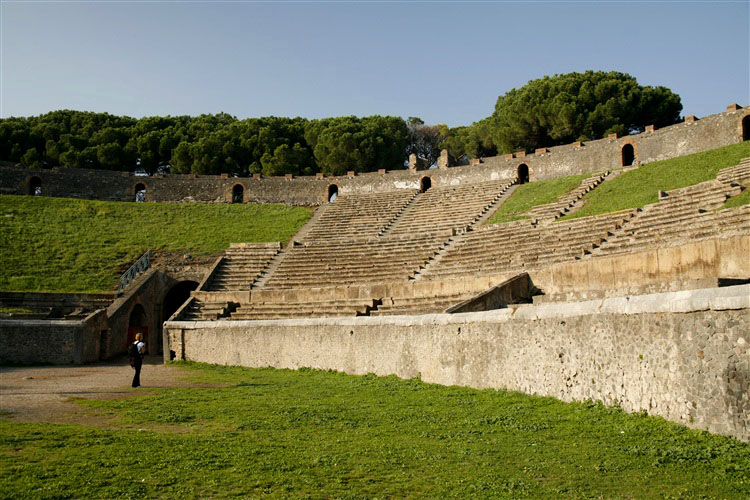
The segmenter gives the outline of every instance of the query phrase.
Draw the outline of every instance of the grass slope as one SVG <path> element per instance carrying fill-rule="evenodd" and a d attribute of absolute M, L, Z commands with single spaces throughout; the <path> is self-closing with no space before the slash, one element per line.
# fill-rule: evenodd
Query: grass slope
<path fill-rule="evenodd" d="M 232 242 L 287 241 L 310 217 L 309 209 L 279 205 L 184 204 L 108 202 L 55 198 L 0 195 L 0 260 L 3 264 L 0 274 L 0 291 L 47 291 L 76 292 L 113 290 L 120 272 L 147 250 L 176 251 L 200 255 L 218 254 Z"/>
<path fill-rule="evenodd" d="M 560 197 L 579 186 L 581 182 L 592 174 L 585 174 L 532 182 L 520 185 L 513 193 L 501 206 L 493 216 L 489 219 L 488 224 L 493 224 L 526 218 L 519 215 L 535 206 L 554 202 Z"/>
<path fill-rule="evenodd" d="M 394 377 L 358 376 L 311 370 L 294 371 L 185 365 L 203 387 L 152 389 L 152 394 L 123 400 L 81 401 L 92 413 L 86 421 L 101 419 L 102 426 L 37 424 L 0 421 L 0 496 L 7 498 L 35 498 L 50 497 L 95 498 L 141 497 L 197 498 L 264 495 L 324 498 L 406 497 L 585 498 L 744 498 L 750 497 L 750 446 L 729 438 L 691 430 L 646 415 L 632 415 L 594 403 L 569 403 L 512 392 L 437 386 Z"/>
<path fill-rule="evenodd" d="M 713 150 L 643 165 L 602 184 L 598 188 L 587 193 L 584 198 L 585 204 L 581 209 L 563 218 L 571 218 L 595 215 L 633 208 L 639 208 L 658 201 L 658 192 L 675 189 L 714 179 L 719 170 L 738 164 L 741 159 L 750 156 L 750 141 Z"/>

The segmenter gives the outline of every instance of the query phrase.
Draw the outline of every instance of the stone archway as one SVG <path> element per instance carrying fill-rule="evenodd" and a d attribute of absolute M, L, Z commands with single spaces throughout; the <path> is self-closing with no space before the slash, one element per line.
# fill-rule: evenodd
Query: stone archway
<path fill-rule="evenodd" d="M 134 188 L 134 202 L 146 202 L 146 193 L 147 191 L 145 183 L 137 183 Z"/>
<path fill-rule="evenodd" d="M 36 176 L 32 176 L 28 181 L 27 194 L 33 196 L 42 196 L 42 182 L 40 178 Z"/>
<path fill-rule="evenodd" d="M 432 187 L 432 182 L 430 177 L 429 176 L 425 176 L 420 179 L 420 192 L 424 193 Z"/>
<path fill-rule="evenodd" d="M 244 203 L 244 186 L 241 184 L 235 184 L 232 189 L 232 204 L 239 204 Z"/>
<path fill-rule="evenodd" d="M 334 184 L 330 184 L 328 187 L 327 192 L 328 192 L 327 197 L 328 202 L 331 203 L 338 197 L 339 193 L 339 189 L 338 185 Z"/>
<path fill-rule="evenodd" d="M 528 183 L 530 179 L 529 168 L 527 164 L 523 163 L 517 166 L 517 179 L 519 184 L 523 184 Z"/>
<path fill-rule="evenodd" d="M 636 156 L 634 147 L 632 143 L 627 143 L 622 146 L 621 151 L 621 166 L 630 166 L 635 165 L 636 160 Z"/>
<path fill-rule="evenodd" d="M 746 141 L 750 140 L 750 114 L 743 116 L 740 124 L 741 130 L 741 141 Z"/>

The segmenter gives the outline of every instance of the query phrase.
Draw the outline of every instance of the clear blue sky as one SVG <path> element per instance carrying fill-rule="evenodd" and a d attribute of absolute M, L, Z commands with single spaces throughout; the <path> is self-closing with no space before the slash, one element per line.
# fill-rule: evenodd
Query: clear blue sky
<path fill-rule="evenodd" d="M 682 97 L 684 115 L 702 116 L 722 112 L 729 103 L 750 104 L 750 2 L 426 2 L 44 2 L 0 0 L 2 116 L 31 116 L 59 109 L 105 112 L 136 117 L 226 112 L 241 118 L 273 115 L 314 118 L 349 115 L 419 116 L 430 124 L 466 125 L 490 115 L 498 96 L 539 76 L 591 69 L 624 71 L 636 77 L 642 85 L 666 85 Z"/>

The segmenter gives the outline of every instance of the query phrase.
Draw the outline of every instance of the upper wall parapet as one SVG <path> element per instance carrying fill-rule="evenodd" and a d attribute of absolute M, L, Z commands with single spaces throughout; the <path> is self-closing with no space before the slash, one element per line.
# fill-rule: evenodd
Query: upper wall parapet
<path fill-rule="evenodd" d="M 48 170 L 35 170 L 12 166 L 0 166 L 0 194 L 40 194 L 46 196 L 122 201 L 176 201 L 218 203 L 238 202 L 240 192 L 242 202 L 279 203 L 294 205 L 318 205 L 329 201 L 329 186 L 336 184 L 340 195 L 391 191 L 403 189 L 419 189 L 421 177 L 429 176 L 432 188 L 514 179 L 522 173 L 531 181 L 586 173 L 615 168 L 628 164 L 641 164 L 705 151 L 750 139 L 750 108 L 731 104 L 724 112 L 699 119 L 691 118 L 681 123 L 659 129 L 649 125 L 643 133 L 622 137 L 612 136 L 601 139 L 539 149 L 533 152 L 524 151 L 500 156 L 484 158 L 472 165 L 425 170 L 394 170 L 355 174 L 351 172 L 344 176 L 263 177 L 257 174 L 247 178 L 230 177 L 225 174 L 208 176 L 171 174 L 142 177 L 126 172 L 55 168 Z M 34 193 L 29 190 L 32 182 L 34 186 Z"/>

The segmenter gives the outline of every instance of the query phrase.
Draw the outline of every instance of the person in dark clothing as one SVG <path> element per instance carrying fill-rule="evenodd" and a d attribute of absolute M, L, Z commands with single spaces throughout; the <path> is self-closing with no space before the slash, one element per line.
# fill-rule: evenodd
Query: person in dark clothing
<path fill-rule="evenodd" d="M 135 337 L 134 346 L 135 344 L 134 354 L 131 361 L 131 366 L 133 366 L 135 373 L 132 383 L 132 387 L 135 388 L 140 387 L 140 375 L 144 352 L 145 354 L 145 344 L 143 341 L 143 337 L 141 333 L 137 333 Z"/>

